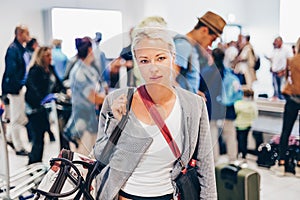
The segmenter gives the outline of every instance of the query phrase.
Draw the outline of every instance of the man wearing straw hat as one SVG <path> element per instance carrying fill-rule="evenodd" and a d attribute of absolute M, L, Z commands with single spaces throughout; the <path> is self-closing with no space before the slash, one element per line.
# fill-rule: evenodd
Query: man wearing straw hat
<path fill-rule="evenodd" d="M 202 68 L 206 65 L 208 60 L 207 57 L 208 52 L 206 50 L 212 43 L 214 41 L 222 34 L 224 26 L 227 25 L 223 18 L 216 14 L 208 10 L 202 17 L 198 18 L 198 21 L 194 28 L 190 32 L 185 35 L 176 35 L 174 40 L 176 47 L 176 65 L 175 70 L 179 75 L 176 79 L 179 85 L 184 88 L 192 92 L 199 94 L 198 90 L 200 82 L 200 68 Z"/>
<path fill-rule="evenodd" d="M 223 121 L 226 116 L 226 107 L 223 105 L 217 102 L 217 96 L 221 95 L 222 87 L 222 81 L 220 73 L 215 66 L 207 67 L 213 64 L 211 56 L 207 50 L 218 37 L 220 37 L 226 24 L 225 20 L 217 14 L 210 11 L 207 11 L 202 17 L 198 18 L 198 22 L 192 30 L 185 35 L 176 35 L 174 39 L 176 47 L 176 63 L 175 70 L 178 74 L 176 80 L 180 86 L 188 90 L 204 97 L 207 101 L 207 107 L 209 112 L 212 140 L 214 147 L 214 157 L 216 162 L 219 156 L 218 133 L 218 125 L 217 121 L 220 120 L 224 123 L 224 130 L 226 133 L 233 130 L 232 134 L 230 134 L 231 138 L 235 137 L 235 129 L 227 120 Z M 230 147 L 228 150 L 229 160 L 233 160 L 236 158 L 237 150 L 237 142 L 234 138 Z"/>

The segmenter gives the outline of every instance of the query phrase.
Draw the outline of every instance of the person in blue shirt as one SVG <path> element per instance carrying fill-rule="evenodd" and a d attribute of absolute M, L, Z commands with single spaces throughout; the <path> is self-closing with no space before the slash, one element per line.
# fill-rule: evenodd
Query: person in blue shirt
<path fill-rule="evenodd" d="M 95 33 L 96 37 L 94 39 L 94 43 L 95 47 L 93 48 L 93 52 L 95 56 L 95 58 L 93 62 L 93 65 L 99 74 L 101 83 L 103 86 L 107 87 L 107 83 L 109 80 L 109 72 L 107 64 L 107 59 L 105 53 L 101 50 L 100 45 L 101 40 L 102 42 L 102 34 L 101 32 L 97 32 Z"/>
<path fill-rule="evenodd" d="M 213 41 L 217 39 L 222 33 L 223 29 L 226 24 L 223 18 L 216 14 L 210 11 L 209 11 L 199 18 L 198 17 L 198 21 L 193 30 L 192 30 L 185 35 L 176 35 L 174 38 L 176 49 L 176 61 L 175 70 L 178 75 L 176 78 L 177 83 L 183 88 L 200 95 L 204 97 L 205 96 L 203 92 L 199 90 L 200 84 L 200 71 L 206 64 L 209 58 L 211 58 L 206 50 L 210 46 L 211 46 Z"/>
<path fill-rule="evenodd" d="M 60 80 L 63 80 L 66 69 L 66 65 L 68 61 L 68 57 L 63 53 L 61 48 L 62 40 L 56 39 L 55 38 L 52 42 L 53 47 L 52 50 L 52 63 L 57 74 Z"/>

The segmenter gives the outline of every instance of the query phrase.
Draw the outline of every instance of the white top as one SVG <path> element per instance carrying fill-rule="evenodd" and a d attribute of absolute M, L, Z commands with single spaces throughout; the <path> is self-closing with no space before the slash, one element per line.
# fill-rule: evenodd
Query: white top
<path fill-rule="evenodd" d="M 160 196 L 168 194 L 173 193 L 174 189 L 171 182 L 171 173 L 170 173 L 173 168 L 174 163 L 176 159 L 164 137 L 157 126 L 158 125 L 149 125 L 144 123 L 140 121 L 140 122 L 147 132 L 153 138 L 153 142 L 143 156 L 140 162 L 133 173 L 121 189 L 128 194 L 139 196 L 146 197 Z M 182 119 L 180 103 L 178 98 L 176 95 L 176 100 L 173 108 L 171 112 L 165 121 L 166 124 L 173 138 L 176 142 L 179 148 L 180 152 L 182 151 L 182 130 L 181 123 Z"/>
<path fill-rule="evenodd" d="M 230 46 L 225 50 L 224 55 L 225 53 L 224 57 L 224 61 L 223 62 L 226 67 L 232 68 L 232 63 L 237 56 L 238 54 L 238 49 L 234 46 Z"/>
<path fill-rule="evenodd" d="M 285 47 L 287 46 L 282 46 L 281 48 L 277 48 L 273 49 L 271 57 L 272 62 L 271 64 L 271 68 L 273 72 L 277 72 L 285 69 L 286 67 L 287 62 L 287 58 L 293 57 L 292 49 L 290 48 Z"/>

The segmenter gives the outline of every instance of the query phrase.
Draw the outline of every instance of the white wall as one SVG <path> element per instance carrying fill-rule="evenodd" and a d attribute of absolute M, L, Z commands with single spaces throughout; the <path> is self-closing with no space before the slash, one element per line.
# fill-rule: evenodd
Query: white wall
<path fill-rule="evenodd" d="M 228 0 L 224 1 L 214 0 L 206 1 L 208 0 L 197 0 L 199 1 L 191 0 L 187 0 L 183 1 L 179 0 L 166 0 L 162 1 L 158 0 L 146 0 L 145 7 L 145 15 L 151 15 L 155 14 L 163 16 L 168 22 L 169 28 L 181 33 L 185 33 L 189 31 L 194 27 L 197 22 L 197 18 L 203 15 L 206 11 L 210 10 L 217 13 L 225 19 L 229 13 L 234 13 L 237 15 L 242 15 L 243 11 L 242 10 L 242 3 L 238 0 Z"/>
<path fill-rule="evenodd" d="M 251 34 L 251 41 L 260 53 L 271 51 L 273 47 L 272 45 L 274 38 L 279 35 L 279 25 L 280 9 L 279 11 L 280 4 L 280 0 L 266 0 L 262 1 L 256 0 L 252 0 L 245 4 L 245 8 L 244 13 L 246 17 L 242 24 L 245 28 L 245 32 Z"/>

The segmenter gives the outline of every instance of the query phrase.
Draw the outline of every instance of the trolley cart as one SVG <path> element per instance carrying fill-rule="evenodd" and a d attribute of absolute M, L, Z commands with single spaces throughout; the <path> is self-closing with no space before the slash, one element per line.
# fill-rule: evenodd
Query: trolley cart
<path fill-rule="evenodd" d="M 3 123 L 6 123 L 2 119 L 3 110 L 3 106 L 0 106 L 1 115 L 0 116 L 1 120 L 0 121 L 0 132 L 1 152 L 0 152 L 3 156 L 4 169 L 3 174 L 0 179 L 0 199 L 8 200 L 12 199 L 16 199 L 22 195 L 29 192 L 38 185 L 48 170 L 47 166 L 41 163 L 36 163 L 22 168 L 11 174 L 10 175 L 9 168 L 9 160 L 8 153 L 6 136 L 3 127 Z"/>

